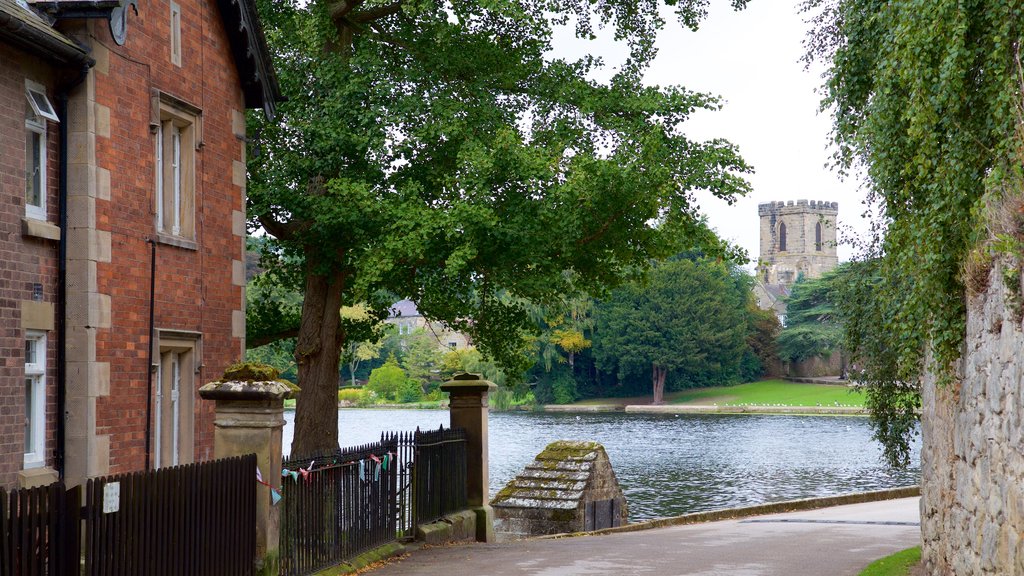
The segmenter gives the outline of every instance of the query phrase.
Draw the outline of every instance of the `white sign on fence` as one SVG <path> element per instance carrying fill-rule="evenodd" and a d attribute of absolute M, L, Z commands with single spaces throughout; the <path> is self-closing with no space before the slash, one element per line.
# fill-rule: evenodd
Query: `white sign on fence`
<path fill-rule="evenodd" d="M 103 497 L 103 513 L 113 513 L 119 511 L 120 491 L 120 482 L 112 482 L 104 485 Z"/>

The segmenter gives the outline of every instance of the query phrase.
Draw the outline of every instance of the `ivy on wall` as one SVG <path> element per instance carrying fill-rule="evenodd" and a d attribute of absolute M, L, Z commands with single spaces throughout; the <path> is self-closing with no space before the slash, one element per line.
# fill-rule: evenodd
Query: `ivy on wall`
<path fill-rule="evenodd" d="M 984 191 L 1000 188 L 1008 175 L 1017 144 L 1015 133 L 1021 89 L 1018 50 L 1024 24 L 1024 2 L 1007 0 L 909 0 L 895 3 L 881 0 L 809 0 L 803 5 L 815 27 L 806 40 L 807 59 L 826 62 L 824 109 L 832 113 L 836 165 L 847 174 L 864 173 L 870 199 L 881 216 L 874 241 L 867 244 L 861 275 L 850 278 L 845 307 L 847 344 L 863 371 L 877 438 L 883 441 L 890 463 L 906 464 L 919 401 L 916 384 L 926 369 L 936 371 L 942 384 L 954 382 L 965 329 L 966 301 L 962 268 L 973 246 L 986 239 L 981 215 Z"/>

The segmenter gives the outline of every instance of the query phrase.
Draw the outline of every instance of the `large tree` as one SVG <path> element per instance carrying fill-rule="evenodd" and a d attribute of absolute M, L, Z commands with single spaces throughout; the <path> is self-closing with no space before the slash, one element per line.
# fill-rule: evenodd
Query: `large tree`
<path fill-rule="evenodd" d="M 653 404 L 662 404 L 667 378 L 672 373 L 679 381 L 680 387 L 704 384 L 725 384 L 738 382 L 740 375 L 741 361 L 747 349 L 746 337 L 748 332 L 746 305 L 750 297 L 750 277 L 730 265 L 712 260 L 684 258 L 660 264 L 650 274 L 647 282 L 630 284 L 617 289 L 596 308 L 594 353 L 601 369 L 617 371 L 620 378 L 641 375 L 651 376 Z"/>
<path fill-rule="evenodd" d="M 748 190 L 740 174 L 748 170 L 731 144 L 720 140 L 700 142 L 686 138 L 681 124 L 695 110 L 719 106 L 716 98 L 677 87 L 644 87 L 641 77 L 656 52 L 653 42 L 663 22 L 660 2 L 629 0 L 576 1 L 470 0 L 257 0 L 282 90 L 287 97 L 273 122 L 250 115 L 249 135 L 254 151 L 249 167 L 248 211 L 251 229 L 262 228 L 273 240 L 264 247 L 284 269 L 273 272 L 304 294 L 300 315 L 276 312 L 271 305 L 252 308 L 277 320 L 253 322 L 252 342 L 297 335 L 296 356 L 302 393 L 297 404 L 293 455 L 328 450 L 338 445 L 335 397 L 340 350 L 351 335 L 338 312 L 342 305 L 363 302 L 381 318 L 392 297 L 411 297 L 424 315 L 470 333 L 482 351 L 519 371 L 524 357 L 522 332 L 531 326 L 523 301 L 545 301 L 575 289 L 596 293 L 640 272 L 649 260 L 673 253 L 679 240 L 708 247 L 717 243 L 697 214 L 697 193 L 729 199 Z M 592 38 L 595 26 L 610 27 L 630 55 L 607 83 L 593 80 L 601 60 L 588 56 L 572 62 L 552 53 L 553 30 L 570 22 L 582 38 Z M 684 25 L 695 29 L 709 0 L 666 1 Z"/>

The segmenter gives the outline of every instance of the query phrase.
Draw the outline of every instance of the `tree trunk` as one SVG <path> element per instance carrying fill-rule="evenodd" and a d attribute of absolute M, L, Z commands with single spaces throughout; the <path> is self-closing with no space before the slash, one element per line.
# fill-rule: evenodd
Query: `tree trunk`
<path fill-rule="evenodd" d="M 315 259 L 307 254 L 306 284 L 299 333 L 296 346 L 295 357 L 298 367 L 298 379 L 301 390 L 296 407 L 294 436 L 291 448 L 291 456 L 302 456 L 334 451 L 338 448 L 338 407 L 337 394 L 341 353 L 344 335 L 341 329 L 341 297 L 344 286 L 344 275 L 339 272 L 327 277 L 313 273 L 317 265 Z"/>
<path fill-rule="evenodd" d="M 652 364 L 653 403 L 653 404 L 658 405 L 663 404 L 664 387 L 666 375 L 666 369 L 655 364 Z"/>

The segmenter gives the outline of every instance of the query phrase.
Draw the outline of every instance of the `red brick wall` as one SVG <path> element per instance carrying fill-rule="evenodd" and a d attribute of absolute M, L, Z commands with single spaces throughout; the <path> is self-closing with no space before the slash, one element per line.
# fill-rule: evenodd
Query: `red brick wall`
<path fill-rule="evenodd" d="M 24 380 L 24 331 L 21 327 L 21 300 L 33 300 L 33 284 L 38 283 L 43 285 L 43 302 L 56 302 L 57 274 L 57 242 L 22 236 L 22 220 L 25 215 L 26 77 L 48 87 L 51 100 L 57 105 L 53 90 L 53 71 L 42 61 L 0 44 L 0 486 L 13 487 L 17 485 L 17 473 L 23 468 L 25 395 Z M 47 465 L 53 465 L 55 421 L 56 332 L 48 332 L 46 434 Z M 47 203 L 50 223 L 57 224 L 58 125 L 48 122 Z"/>
<path fill-rule="evenodd" d="M 240 340 L 232 337 L 232 311 L 242 308 L 243 288 L 232 285 L 232 260 L 242 260 L 242 240 L 232 234 L 232 211 L 244 211 L 242 189 L 232 184 L 232 161 L 244 161 L 241 142 L 232 132 L 232 110 L 243 110 L 238 77 L 216 5 L 212 0 L 181 0 L 182 67 L 170 63 L 169 2 L 158 0 L 139 6 L 139 18 L 130 15 L 126 46 L 117 47 L 104 26 L 94 26 L 94 41 L 110 49 L 108 73 L 96 73 L 96 103 L 110 109 L 110 138 L 96 137 L 97 164 L 111 172 L 110 201 L 96 201 L 97 228 L 111 231 L 111 262 L 97 265 L 98 291 L 112 297 L 111 329 L 97 332 L 97 361 L 111 363 L 110 395 L 97 399 L 97 435 L 110 435 L 110 473 L 143 469 L 145 459 L 150 261 L 149 238 L 155 238 L 154 207 L 154 138 L 149 129 L 151 88 L 163 91 L 202 110 L 203 147 L 195 152 L 196 250 L 158 243 L 156 249 L 156 291 L 155 324 L 158 329 L 201 333 L 201 369 L 195 376 L 196 387 L 219 377 L 226 365 L 239 360 Z M 195 396 L 194 435 L 197 461 L 213 457 L 213 405 Z"/>

